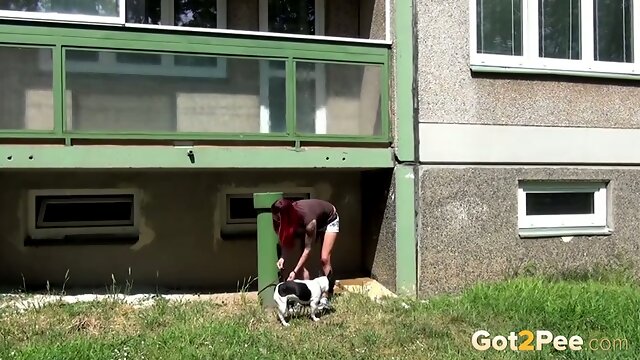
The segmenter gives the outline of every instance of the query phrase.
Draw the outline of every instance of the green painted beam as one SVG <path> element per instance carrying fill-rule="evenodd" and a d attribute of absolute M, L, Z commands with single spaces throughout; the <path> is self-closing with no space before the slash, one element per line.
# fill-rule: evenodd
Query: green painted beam
<path fill-rule="evenodd" d="M 263 169 L 268 168 L 393 168 L 394 164 L 392 149 L 384 148 L 375 149 L 334 147 L 330 148 L 312 147 L 298 149 L 287 147 L 225 147 L 203 146 L 185 147 L 163 146 L 124 146 L 80 145 L 73 146 L 51 145 L 0 145 L 0 169 L 53 169 L 76 168 L 96 169 L 123 168 L 249 168 Z M 189 156 L 190 150 L 194 156 Z"/>
<path fill-rule="evenodd" d="M 396 204 L 396 286 L 398 294 L 414 296 L 417 295 L 417 233 L 415 204 L 414 167 L 406 165 L 398 165 L 394 171 L 396 192 L 395 196 Z"/>
<path fill-rule="evenodd" d="M 283 197 L 283 192 L 271 192 L 269 193 L 255 193 L 253 197 L 254 199 L 254 207 L 257 212 L 257 243 L 258 265 L 258 287 L 261 292 L 259 296 L 261 305 L 266 307 L 274 305 L 273 297 L 274 287 L 266 287 L 279 281 L 278 272 L 276 265 L 277 259 L 277 247 L 278 239 L 273 227 L 273 221 L 270 208 L 273 203 Z"/>
<path fill-rule="evenodd" d="M 396 45 L 395 73 L 396 83 L 396 155 L 400 161 L 415 161 L 415 147 L 414 120 L 414 104 L 413 100 L 414 74 L 414 41 L 413 18 L 413 0 L 395 1 L 395 32 L 396 36 L 394 40 Z"/>

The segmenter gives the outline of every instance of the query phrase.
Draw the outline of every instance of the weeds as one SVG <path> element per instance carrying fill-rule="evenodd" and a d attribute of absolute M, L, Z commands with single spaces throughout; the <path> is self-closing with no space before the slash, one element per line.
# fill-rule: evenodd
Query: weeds
<path fill-rule="evenodd" d="M 281 326 L 273 313 L 248 300 L 241 303 L 220 306 L 205 302 L 173 303 L 158 297 L 151 306 L 137 309 L 121 301 L 106 301 L 72 304 L 55 303 L 21 313 L 5 309 L 0 322 L 0 358 L 21 359 L 45 358 L 66 359 L 182 359 L 278 359 L 285 358 L 308 359 L 540 359 L 544 358 L 585 359 L 633 359 L 640 341 L 637 331 L 640 325 L 640 285 L 622 281 L 620 275 L 591 272 L 587 274 L 568 274 L 564 277 L 527 276 L 490 284 L 479 284 L 456 296 L 439 296 L 425 301 L 403 298 L 390 299 L 383 303 L 376 303 L 359 294 L 350 294 L 337 297 L 333 302 L 336 312 L 325 314 L 317 324 L 304 315 L 292 319 L 292 326 L 286 330 Z M 608 351 L 552 352 L 477 351 L 471 347 L 471 335 L 478 330 L 486 330 L 493 334 L 505 334 L 523 329 L 552 331 L 556 335 L 570 336 L 578 335 L 586 339 L 626 339 L 627 348 Z"/>

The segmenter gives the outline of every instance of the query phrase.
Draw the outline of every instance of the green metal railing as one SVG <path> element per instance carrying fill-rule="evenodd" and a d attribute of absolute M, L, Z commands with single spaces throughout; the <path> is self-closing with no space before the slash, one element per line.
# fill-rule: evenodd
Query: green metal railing
<path fill-rule="evenodd" d="M 137 30 L 100 30 L 83 28 L 31 26 L 0 24 L 0 47 L 31 47 L 51 49 L 53 54 L 53 128 L 49 130 L 26 130 L 0 129 L 0 138 L 64 139 L 68 143 L 74 139 L 191 140 L 307 141 L 376 143 L 386 143 L 391 142 L 389 104 L 389 48 L 382 45 L 366 45 L 334 44 L 306 41 L 282 41 L 266 39 L 254 39 L 216 35 L 189 35 Z M 69 110 L 65 95 L 68 89 L 65 78 L 67 66 L 66 53 L 70 49 L 78 49 L 102 51 L 127 51 L 159 53 L 174 55 L 210 55 L 228 58 L 243 58 L 261 60 L 280 60 L 285 62 L 286 100 L 286 131 L 278 133 L 242 132 L 116 131 L 92 131 L 76 129 L 68 129 L 66 115 Z M 296 113 L 296 64 L 309 61 L 326 64 L 339 64 L 372 65 L 380 68 L 380 111 L 379 116 L 380 130 L 373 134 L 351 134 L 347 135 L 329 134 L 311 134 L 298 131 Z"/>

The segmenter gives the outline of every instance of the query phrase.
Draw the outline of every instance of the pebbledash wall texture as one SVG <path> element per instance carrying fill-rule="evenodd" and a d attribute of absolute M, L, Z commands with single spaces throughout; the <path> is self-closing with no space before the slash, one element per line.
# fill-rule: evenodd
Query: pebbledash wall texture
<path fill-rule="evenodd" d="M 417 55 L 416 74 L 419 154 L 418 228 L 418 295 L 423 296 L 460 291 L 480 281 L 500 280 L 526 270 L 547 273 L 587 270 L 600 265 L 615 265 L 632 262 L 636 275 L 640 276 L 640 256 L 637 230 L 640 217 L 640 155 L 633 144 L 640 134 L 640 114 L 637 110 L 637 99 L 640 95 L 638 82 L 548 75 L 475 74 L 470 71 L 469 28 L 470 1 L 415 1 Z M 518 183 L 523 180 L 598 181 L 608 183 L 608 226 L 613 230 L 609 236 L 590 236 L 523 238 L 518 234 Z"/>

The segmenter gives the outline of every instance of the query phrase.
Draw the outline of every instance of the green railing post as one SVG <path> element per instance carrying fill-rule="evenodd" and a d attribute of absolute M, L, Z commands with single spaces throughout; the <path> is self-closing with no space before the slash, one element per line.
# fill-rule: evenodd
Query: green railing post
<path fill-rule="evenodd" d="M 276 266 L 277 258 L 277 250 L 276 246 L 278 241 L 277 235 L 274 230 L 272 216 L 270 208 L 273 203 L 283 197 L 283 192 L 271 192 L 269 193 L 254 193 L 253 197 L 254 201 L 254 207 L 257 212 L 257 237 L 258 271 L 258 289 L 261 290 L 268 285 L 278 281 L 278 271 Z M 260 301 L 263 306 L 269 306 L 273 305 L 273 294 L 274 288 L 272 287 L 264 290 L 260 295 Z"/>

